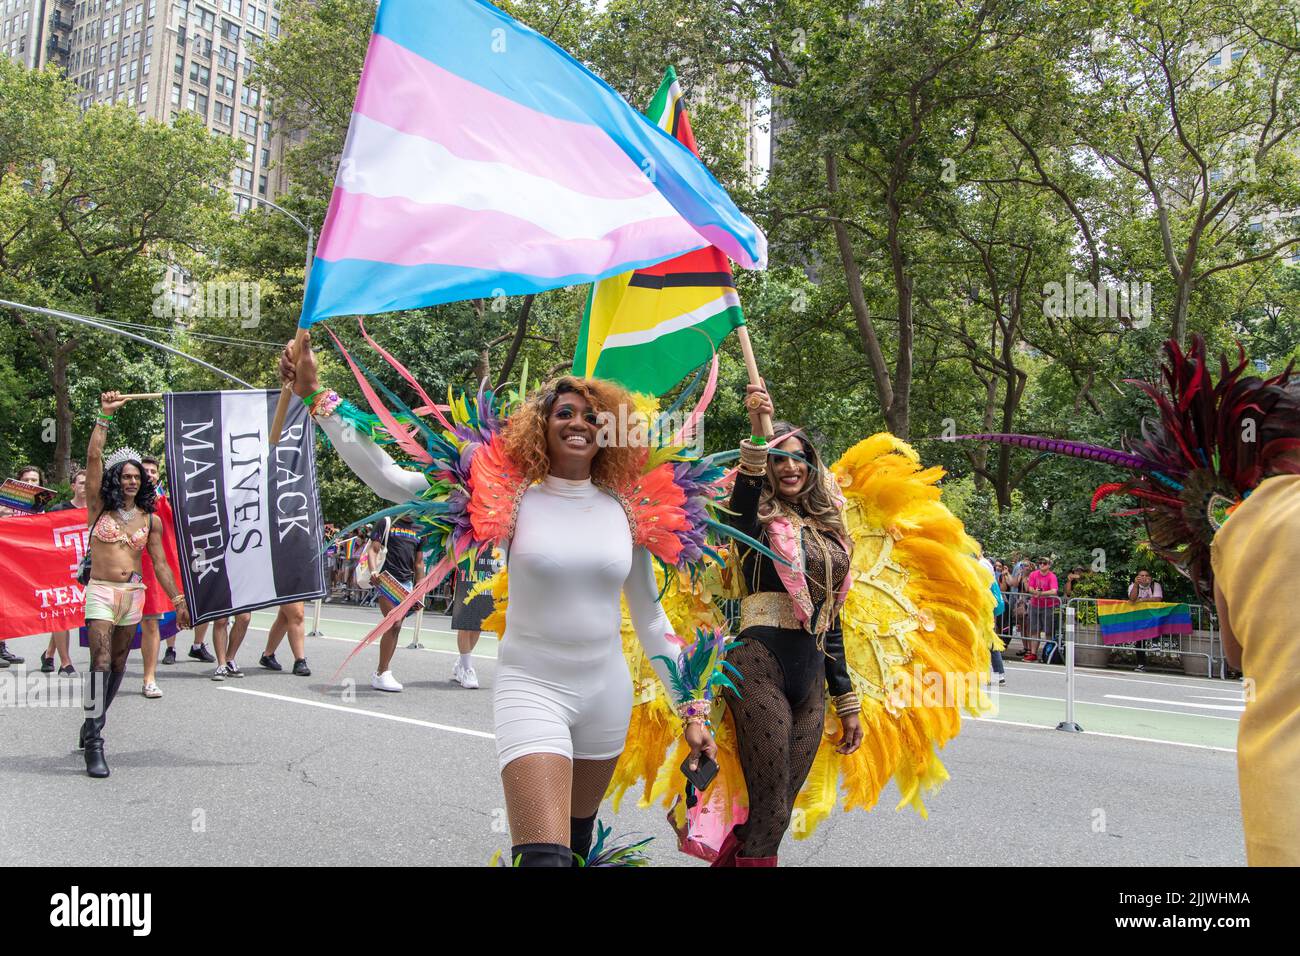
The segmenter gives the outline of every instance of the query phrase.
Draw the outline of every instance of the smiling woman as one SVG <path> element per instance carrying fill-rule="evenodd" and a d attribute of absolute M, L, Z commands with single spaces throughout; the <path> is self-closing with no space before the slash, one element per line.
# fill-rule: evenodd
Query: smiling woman
<path fill-rule="evenodd" d="M 626 744 L 634 701 L 632 679 L 623 652 L 621 599 L 625 598 L 640 647 L 663 685 L 678 702 L 692 761 L 717 751 L 699 700 L 676 693 L 683 685 L 668 668 L 680 656 L 654 580 L 654 559 L 678 563 L 690 533 L 684 490 L 674 483 L 674 465 L 666 460 L 646 471 L 648 449 L 625 442 L 609 444 L 600 438 L 602 414 L 627 421 L 633 397 L 612 382 L 566 376 L 541 387 L 523 400 L 500 431 L 492 398 L 480 395 L 473 411 L 463 399 L 452 410 L 458 422 L 426 451 L 428 476 L 401 468 L 360 429 L 348 429 L 357 414 L 319 384 L 308 336 L 301 347 L 290 344 L 281 359 L 281 377 L 305 400 L 342 458 L 372 489 L 418 514 L 433 479 L 443 486 L 464 481 L 465 492 L 435 515 L 453 514 L 463 537 L 447 548 L 455 557 L 500 544 L 509 568 L 509 601 L 493 698 L 496 743 L 515 860 L 520 866 L 565 867 L 588 863 L 597 811 Z M 384 431 L 391 439 L 400 425 L 394 418 Z M 402 613 L 405 603 L 384 618 Z"/>

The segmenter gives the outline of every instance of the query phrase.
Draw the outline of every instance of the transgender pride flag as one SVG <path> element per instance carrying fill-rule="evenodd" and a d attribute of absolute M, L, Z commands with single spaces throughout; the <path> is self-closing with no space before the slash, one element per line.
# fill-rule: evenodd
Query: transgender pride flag
<path fill-rule="evenodd" d="M 332 316 L 401 310 L 471 298 L 524 294 L 603 279 L 715 244 L 746 269 L 764 267 L 767 240 L 690 151 L 627 104 L 616 92 L 550 41 L 481 0 L 381 0 L 335 188 L 305 297 L 301 326 Z"/>

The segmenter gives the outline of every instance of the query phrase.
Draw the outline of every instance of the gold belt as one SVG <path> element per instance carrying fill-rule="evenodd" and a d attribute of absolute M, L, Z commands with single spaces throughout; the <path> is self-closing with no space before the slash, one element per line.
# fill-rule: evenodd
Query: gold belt
<path fill-rule="evenodd" d="M 796 617 L 792 599 L 787 592 L 757 592 L 741 599 L 740 627 L 741 631 L 754 626 L 765 626 L 799 630 L 804 629 Z"/>

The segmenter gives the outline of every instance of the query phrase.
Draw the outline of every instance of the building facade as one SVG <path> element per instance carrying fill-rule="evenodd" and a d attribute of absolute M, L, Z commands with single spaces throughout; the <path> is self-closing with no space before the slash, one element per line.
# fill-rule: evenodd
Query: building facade
<path fill-rule="evenodd" d="M 56 64 L 80 89 L 79 102 L 83 109 L 94 103 L 124 103 L 144 118 L 171 123 L 184 110 L 198 115 L 212 132 L 232 137 L 245 147 L 229 186 L 240 212 L 248 209 L 257 198 L 274 199 L 288 186 L 278 168 L 286 142 L 270 121 L 268 106 L 257 88 L 247 82 L 256 46 L 280 34 L 280 0 L 0 0 L 0 51 L 34 69 Z"/>

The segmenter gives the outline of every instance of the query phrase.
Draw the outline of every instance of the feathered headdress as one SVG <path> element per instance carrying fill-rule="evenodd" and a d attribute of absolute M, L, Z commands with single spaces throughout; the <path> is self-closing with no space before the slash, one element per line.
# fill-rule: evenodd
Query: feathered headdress
<path fill-rule="evenodd" d="M 128 446 L 124 446 L 116 451 L 106 459 L 104 466 L 106 472 L 110 470 L 116 466 L 125 462 L 132 462 L 140 466 L 143 458 L 141 453 Z"/>
<path fill-rule="evenodd" d="M 1237 365 L 1231 368 L 1222 355 L 1217 383 L 1211 380 L 1204 339 L 1198 334 L 1186 354 L 1173 339 L 1166 342 L 1161 384 L 1129 380 L 1151 398 L 1159 412 L 1159 420 L 1143 419 L 1141 440 L 1126 441 L 1128 452 L 1079 443 L 1013 434 L 966 435 L 947 440 L 978 440 L 1002 443 L 1114 465 L 1134 473 L 1126 480 L 1102 484 L 1093 495 L 1092 508 L 1111 494 L 1126 494 L 1138 500 L 1138 507 L 1120 514 L 1144 516 L 1152 549 L 1189 577 L 1204 596 L 1212 593 L 1210 546 L 1216 530 L 1272 469 L 1296 470 L 1277 461 L 1280 454 L 1300 447 L 1300 394 L 1290 364 L 1282 374 L 1267 379 L 1243 374 L 1249 363 L 1240 345 Z"/>

